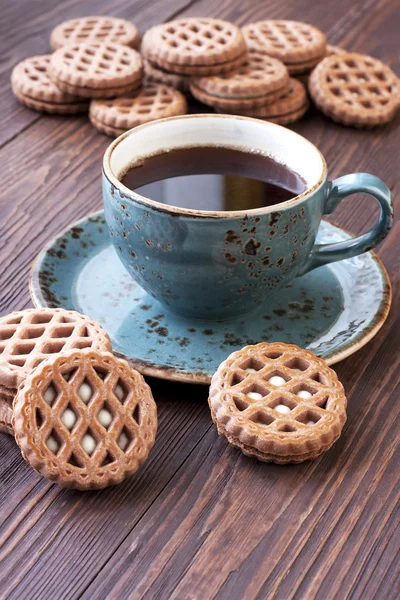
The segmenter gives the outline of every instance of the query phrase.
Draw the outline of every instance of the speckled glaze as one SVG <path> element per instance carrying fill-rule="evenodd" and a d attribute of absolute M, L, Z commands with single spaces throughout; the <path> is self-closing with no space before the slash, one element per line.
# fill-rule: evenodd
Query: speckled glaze
<path fill-rule="evenodd" d="M 328 266 L 324 266 L 294 280 L 278 292 L 272 294 L 267 302 L 245 317 L 232 320 L 200 320 L 181 317 L 170 312 L 145 292 L 127 273 L 110 241 L 103 213 L 98 213 L 72 226 L 49 244 L 41 253 L 32 269 L 31 282 L 31 294 L 35 305 L 73 309 L 89 315 L 102 324 L 111 337 L 114 351 L 125 357 L 143 374 L 179 381 L 208 383 L 219 365 L 231 352 L 244 346 L 262 341 L 282 341 L 308 348 L 332 364 L 352 354 L 376 334 L 385 320 L 389 310 L 391 298 L 390 284 L 384 268 L 372 252 Z M 322 221 L 318 236 L 318 243 L 338 243 L 351 240 L 351 236 L 342 230 Z"/>
<path fill-rule="evenodd" d="M 260 306 L 268 306 L 268 296 L 298 276 L 324 264 L 358 255 L 375 246 L 387 234 L 392 222 L 390 192 L 383 182 L 371 175 L 363 174 L 348 175 L 331 182 L 327 181 L 325 161 L 315 146 L 294 132 L 271 123 L 241 117 L 221 115 L 191 115 L 150 123 L 126 133 L 112 143 L 104 156 L 103 191 L 105 215 L 116 251 L 126 269 L 143 289 L 170 310 L 181 315 L 206 319 L 228 319 L 246 314 Z M 270 207 L 245 211 L 225 212 L 197 211 L 167 206 L 143 197 L 125 187 L 118 179 L 135 159 L 170 148 L 209 144 L 245 148 L 254 152 L 269 154 L 303 176 L 307 182 L 308 190 L 290 201 Z M 366 192 L 374 196 L 381 205 L 381 214 L 377 224 L 371 231 L 357 238 L 334 245 L 314 246 L 322 215 L 332 212 L 343 198 L 359 191 Z"/>

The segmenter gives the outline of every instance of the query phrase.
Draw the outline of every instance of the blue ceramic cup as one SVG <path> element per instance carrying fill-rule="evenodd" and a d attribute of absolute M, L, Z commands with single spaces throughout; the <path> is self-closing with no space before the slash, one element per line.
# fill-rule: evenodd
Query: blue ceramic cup
<path fill-rule="evenodd" d="M 373 175 L 362 173 L 346 175 L 333 181 L 328 180 L 325 160 L 317 148 L 307 140 L 289 129 L 265 121 L 230 115 L 203 114 L 178 117 L 151 122 L 131 130 L 117 138 L 109 147 L 104 155 L 103 188 L 105 215 L 116 251 L 128 272 L 146 291 L 173 312 L 190 317 L 213 319 L 232 318 L 249 312 L 268 300 L 268 294 L 299 276 L 321 265 L 356 256 L 373 248 L 387 235 L 392 223 L 391 193 L 382 181 Z M 260 152 L 279 160 L 304 178 L 308 189 L 300 195 L 280 204 L 249 210 L 217 212 L 179 208 L 154 201 L 127 188 L 119 180 L 134 162 L 155 153 L 193 146 L 217 145 Z M 315 240 L 322 215 L 331 213 L 344 197 L 358 192 L 370 194 L 380 205 L 380 215 L 374 228 L 359 237 L 339 243 L 316 245 Z"/>

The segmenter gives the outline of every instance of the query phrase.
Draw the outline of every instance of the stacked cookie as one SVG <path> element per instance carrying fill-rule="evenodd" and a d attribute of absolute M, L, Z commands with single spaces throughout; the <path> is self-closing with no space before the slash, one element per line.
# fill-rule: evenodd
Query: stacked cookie
<path fill-rule="evenodd" d="M 102 327 L 87 317 L 76 312 L 59 309 L 32 309 L 11 314 L 0 319 L 0 430 L 14 435 L 26 461 L 40 473 L 63 486 L 81 489 L 98 489 L 121 482 L 126 477 L 134 473 L 145 460 L 154 442 L 157 426 L 156 408 L 150 389 L 141 376 L 124 361 L 113 357 L 110 339 Z"/>
<path fill-rule="evenodd" d="M 193 96 L 202 102 L 214 107 L 217 111 L 267 119 L 282 124 L 286 124 L 298 119 L 305 113 L 308 107 L 307 95 L 303 85 L 289 76 L 286 66 L 280 61 L 257 50 L 250 50 L 246 63 L 232 74 L 198 78 L 194 78 L 190 86 Z"/>

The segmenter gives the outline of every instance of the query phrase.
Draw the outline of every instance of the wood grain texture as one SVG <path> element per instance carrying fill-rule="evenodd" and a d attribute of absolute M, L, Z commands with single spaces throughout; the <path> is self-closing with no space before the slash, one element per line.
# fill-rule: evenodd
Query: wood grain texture
<path fill-rule="evenodd" d="M 335 367 L 349 397 L 348 420 L 342 436 L 333 449 L 314 463 L 283 467 L 256 463 L 230 448 L 216 433 L 209 416 L 205 388 L 150 381 L 159 408 L 160 424 L 156 445 L 138 475 L 114 489 L 85 494 L 61 489 L 40 477 L 24 463 L 11 437 L 0 435 L 0 598 L 36 600 L 66 598 L 193 599 L 366 600 L 393 600 L 399 597 L 399 421 L 400 261 L 398 247 L 399 221 L 378 251 L 391 277 L 394 295 L 392 310 L 381 332 L 359 352 Z M 0 125 L 0 154 L 3 182 L 0 198 L 0 314 L 29 306 L 28 279 L 31 262 L 45 243 L 68 224 L 101 206 L 100 170 L 102 154 L 110 141 L 93 130 L 86 118 L 42 117 L 23 108 L 12 97 L 8 83 L 11 67 L 25 56 L 48 52 L 48 35 L 53 26 L 65 18 L 93 13 L 110 14 L 134 20 L 140 30 L 170 17 L 205 15 L 231 19 L 239 24 L 263 18 L 291 18 L 310 22 L 324 29 L 330 42 L 379 57 L 399 73 L 398 41 L 399 17 L 394 0 L 317 3 L 310 0 L 192 0 L 142 0 L 35 2 L 24 0 L 10 4 L 2 0 L 2 24 L 6 24 L 0 40 L 2 54 L 0 99 L 4 117 Z M 399 184 L 398 165 L 399 117 L 386 127 L 366 132 L 337 126 L 314 109 L 293 128 L 316 144 L 327 158 L 331 178 L 353 171 L 368 171 L 384 179 L 395 194 Z M 378 212 L 371 198 L 360 196 L 345 200 L 332 219 L 357 234 L 368 228 Z"/>

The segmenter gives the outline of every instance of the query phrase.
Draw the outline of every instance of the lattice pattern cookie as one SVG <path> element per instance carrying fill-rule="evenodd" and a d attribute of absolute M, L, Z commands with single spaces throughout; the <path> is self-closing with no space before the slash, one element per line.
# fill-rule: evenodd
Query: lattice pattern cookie
<path fill-rule="evenodd" d="M 236 25 L 222 20 L 209 18 L 189 18 L 172 21 L 152 27 L 144 34 L 141 49 L 144 57 L 160 67 L 173 72 L 181 72 L 180 67 L 186 67 L 188 75 L 193 67 L 214 68 L 214 70 L 220 65 L 226 64 L 243 57 L 247 54 L 247 47 L 242 33 Z M 201 74 L 194 71 L 193 74 Z"/>
<path fill-rule="evenodd" d="M 332 55 L 327 57 L 315 68 L 310 77 L 309 86 L 310 93 L 315 103 L 323 112 L 334 120 L 344 124 L 359 127 L 372 127 L 386 123 L 393 119 L 397 111 L 399 104 L 400 85 L 399 80 L 389 67 L 377 59 L 368 56 L 355 53 L 347 53 L 342 55 Z"/>
<path fill-rule="evenodd" d="M 254 97 L 265 96 L 275 91 L 284 89 L 288 84 L 289 78 L 287 69 L 283 63 L 278 60 L 256 51 L 251 51 L 248 55 L 246 63 L 235 71 L 230 73 L 194 79 L 193 84 L 199 89 L 208 94 L 224 98 L 237 99 L 248 99 Z"/>
<path fill-rule="evenodd" d="M 254 456 L 261 460 L 279 463 L 298 462 L 315 458 L 328 449 L 339 437 L 346 418 L 346 400 L 343 388 L 336 375 L 323 360 L 296 346 L 277 343 L 263 343 L 253 346 L 248 346 L 232 354 L 219 367 L 211 382 L 209 400 L 212 416 L 220 434 L 224 435 L 231 444 L 239 448 L 246 454 Z"/>
<path fill-rule="evenodd" d="M 75 43 L 61 47 L 51 56 L 50 65 L 50 73 L 57 86 L 63 90 L 81 97 L 110 97 L 130 92 L 140 86 L 143 76 L 143 62 L 138 52 L 130 47 L 114 43 Z"/>
<path fill-rule="evenodd" d="M 60 114 L 70 114 L 87 111 L 88 107 L 88 102 L 83 100 L 77 96 L 70 95 L 64 92 L 57 87 L 49 75 L 50 59 L 50 55 L 42 55 L 25 59 L 16 65 L 12 71 L 11 82 L 13 92 L 20 102 L 33 109 L 44 112 Z"/>
<path fill-rule="evenodd" d="M 242 30 L 249 48 L 261 51 L 282 61 L 286 64 L 299 63 L 322 57 L 324 56 L 326 48 L 326 39 L 324 34 L 318 29 L 308 24 L 296 21 L 282 20 L 265 20 L 243 26 Z"/>
<path fill-rule="evenodd" d="M 50 45 L 54 51 L 67 44 L 72 43 L 113 42 L 138 48 L 140 41 L 139 32 L 134 24 L 126 20 L 114 17 L 104 16 L 90 16 L 69 20 L 60 24 L 51 32 Z"/>
<path fill-rule="evenodd" d="M 131 368 L 126 361 L 118 359 L 111 354 L 88 350 L 71 350 L 49 359 L 41 364 L 25 381 L 19 389 L 14 405 L 13 423 L 16 440 L 24 457 L 39 473 L 63 486 L 81 489 L 98 489 L 119 483 L 128 476 L 133 474 L 146 459 L 154 443 L 157 426 L 156 406 L 149 387 L 139 373 Z"/>
<path fill-rule="evenodd" d="M 187 113 L 187 102 L 185 96 L 179 91 L 171 87 L 160 84 L 149 84 L 142 88 L 140 92 L 134 97 L 123 97 L 112 100 L 95 100 L 91 103 L 89 115 L 92 124 L 99 130 L 108 135 L 116 137 L 125 131 L 144 123 L 166 117 L 181 115 Z"/>
<path fill-rule="evenodd" d="M 254 108 L 248 111 L 244 110 L 240 111 L 242 115 L 266 119 L 281 124 L 287 124 L 296 121 L 304 115 L 307 110 L 309 105 L 306 90 L 303 84 L 294 78 L 290 78 L 289 91 L 274 103 L 265 105 L 258 108 Z"/>
<path fill-rule="evenodd" d="M 4 400 L 0 398 L 0 432 L 5 433 L 9 435 L 13 435 L 12 419 L 13 413 L 12 408 L 9 403 Z"/>
<path fill-rule="evenodd" d="M 89 318 L 74 311 L 69 311 L 62 309 L 30 309 L 12 313 L 0 319 L 0 384 L 8 389 L 17 388 L 25 379 L 40 363 L 56 353 L 63 352 L 74 348 L 78 349 L 89 348 L 96 350 L 111 351 L 111 343 L 108 335 L 101 326 Z"/>
<path fill-rule="evenodd" d="M 145 84 L 161 84 L 176 88 L 181 91 L 185 92 L 189 91 L 190 76 L 169 72 L 154 65 L 145 59 L 144 62 Z"/>

